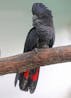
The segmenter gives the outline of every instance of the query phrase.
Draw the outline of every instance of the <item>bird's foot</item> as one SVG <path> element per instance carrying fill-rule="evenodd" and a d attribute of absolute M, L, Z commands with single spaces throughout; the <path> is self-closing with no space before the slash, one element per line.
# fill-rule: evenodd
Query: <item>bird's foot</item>
<path fill-rule="evenodd" d="M 34 48 L 34 52 L 37 53 L 38 53 L 38 48 Z"/>
<path fill-rule="evenodd" d="M 49 48 L 49 46 L 47 45 L 43 45 L 42 49 Z"/>

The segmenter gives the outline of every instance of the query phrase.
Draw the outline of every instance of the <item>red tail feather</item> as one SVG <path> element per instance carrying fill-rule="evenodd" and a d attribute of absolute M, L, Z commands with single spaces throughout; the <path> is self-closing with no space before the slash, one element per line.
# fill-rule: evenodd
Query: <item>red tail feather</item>
<path fill-rule="evenodd" d="M 39 69 L 36 69 L 36 71 L 31 77 L 31 78 L 33 81 L 37 81 L 38 79 L 39 73 Z"/>
<path fill-rule="evenodd" d="M 29 72 L 31 71 L 27 70 L 29 71 L 24 72 L 24 74 L 23 74 L 26 79 L 30 78 L 29 77 Z"/>

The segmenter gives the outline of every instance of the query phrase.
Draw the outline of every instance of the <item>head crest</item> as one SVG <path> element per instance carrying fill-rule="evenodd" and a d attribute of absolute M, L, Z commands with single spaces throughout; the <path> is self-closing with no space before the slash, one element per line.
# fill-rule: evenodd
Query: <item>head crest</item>
<path fill-rule="evenodd" d="M 40 16 L 38 17 L 44 16 L 48 16 L 48 15 L 52 16 L 51 11 L 47 8 L 49 7 L 47 7 L 42 3 L 34 3 L 32 7 L 32 14 L 35 15 Z"/>

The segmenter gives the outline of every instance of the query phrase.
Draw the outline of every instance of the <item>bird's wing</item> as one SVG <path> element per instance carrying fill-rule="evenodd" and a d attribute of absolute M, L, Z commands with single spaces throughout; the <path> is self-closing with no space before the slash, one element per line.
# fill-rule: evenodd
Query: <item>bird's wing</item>
<path fill-rule="evenodd" d="M 37 48 L 38 36 L 35 28 L 32 28 L 29 32 L 26 39 L 24 48 L 24 52 L 31 51 L 35 48 Z"/>

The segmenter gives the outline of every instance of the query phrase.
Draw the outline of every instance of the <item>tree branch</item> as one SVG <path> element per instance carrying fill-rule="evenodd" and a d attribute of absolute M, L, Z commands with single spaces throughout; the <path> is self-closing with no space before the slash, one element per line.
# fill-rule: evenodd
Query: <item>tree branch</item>
<path fill-rule="evenodd" d="M 48 65 L 53 64 L 67 62 L 71 62 L 71 46 L 61 46 L 63 47 L 59 47 L 44 49 L 39 49 L 37 53 L 36 53 L 33 51 L 27 52 L 23 54 L 19 54 L 14 56 L 2 58 L 0 58 L 0 75 L 6 75 L 4 74 L 14 73 L 26 71 L 27 69 L 31 69 L 36 67 Z"/>

